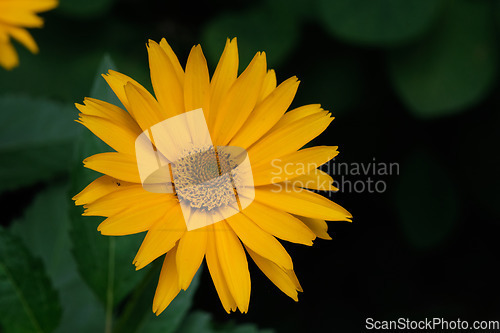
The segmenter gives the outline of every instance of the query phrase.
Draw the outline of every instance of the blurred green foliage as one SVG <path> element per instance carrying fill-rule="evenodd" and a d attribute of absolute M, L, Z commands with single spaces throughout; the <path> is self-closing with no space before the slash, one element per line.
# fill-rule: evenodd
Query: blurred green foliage
<path fill-rule="evenodd" d="M 359 333 L 364 314 L 385 316 L 403 313 L 435 314 L 436 307 L 449 316 L 498 314 L 497 276 L 487 270 L 498 249 L 489 243 L 500 228 L 498 157 L 495 146 L 499 141 L 498 80 L 500 0 L 304 0 L 218 1 L 195 4 L 154 0 L 62 0 L 58 9 L 45 14 L 45 28 L 31 31 L 40 47 L 40 54 L 33 55 L 16 44 L 21 60 L 20 67 L 8 72 L 0 69 L 0 191 L 3 216 L 0 228 L 0 332 L 91 332 L 104 330 L 105 323 L 112 321 L 115 332 L 264 332 L 257 327 L 269 325 L 286 332 L 315 328 Z M 70 198 L 99 175 L 82 167 L 83 158 L 110 148 L 73 121 L 78 116 L 73 104 L 90 95 L 120 105 L 99 74 L 115 67 L 150 88 L 145 42 L 150 38 L 158 41 L 165 36 L 184 64 L 191 46 L 201 42 L 212 74 L 227 38 L 238 37 L 241 72 L 257 51 L 266 51 L 269 67 L 276 69 L 279 81 L 296 74 L 302 82 L 293 106 L 319 102 L 336 117 L 332 128 L 317 140 L 319 144 L 340 145 L 341 161 L 367 161 L 374 156 L 401 163 L 401 174 L 390 179 L 388 192 L 378 195 L 343 193 L 334 196 L 353 213 L 356 222 L 346 230 L 331 224 L 335 240 L 327 245 L 318 241 L 314 260 L 303 259 L 311 254 L 292 247 L 306 292 L 297 305 L 275 292 L 270 298 L 267 284 L 257 279 L 249 315 L 230 321 L 220 308 L 215 291 L 196 287 L 204 283 L 201 270 L 187 292 L 183 292 L 161 316 L 155 318 L 150 309 L 159 269 L 157 263 L 136 273 L 131 262 L 140 243 L 140 236 L 104 237 L 95 230 L 101 218 L 82 217 Z M 344 273 L 328 275 L 325 266 L 334 267 Z M 455 269 L 464 263 L 472 268 L 469 274 Z M 436 276 L 443 277 L 444 284 L 436 283 Z M 457 297 L 457 290 L 466 290 Z"/>

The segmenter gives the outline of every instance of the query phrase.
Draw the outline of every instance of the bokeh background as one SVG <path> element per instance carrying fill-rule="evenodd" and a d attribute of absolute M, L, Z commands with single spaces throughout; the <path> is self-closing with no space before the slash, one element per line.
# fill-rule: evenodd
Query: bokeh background
<path fill-rule="evenodd" d="M 77 323 L 83 333 L 101 325 L 102 313 L 92 308 L 96 298 L 87 290 L 80 296 L 65 294 L 66 280 L 76 275 L 76 265 L 69 249 L 77 248 L 81 233 L 66 216 L 69 209 L 74 211 L 69 199 L 75 170 L 83 167 L 74 153 L 84 134 L 73 121 L 78 111 L 71 105 L 90 95 L 95 78 L 107 69 L 100 66 L 106 54 L 117 69 L 151 88 L 145 42 L 166 37 L 184 65 L 192 45 L 201 43 L 212 73 L 227 37 L 238 37 L 241 71 L 256 51 L 266 51 L 269 67 L 276 70 L 279 82 L 295 74 L 302 81 L 293 106 L 319 102 L 337 118 L 314 144 L 339 145 L 340 154 L 333 163 L 364 164 L 397 163 L 399 172 L 387 175 L 377 173 L 333 172 L 334 179 L 367 185 L 370 180 L 383 182 L 384 191 L 355 191 L 343 188 L 329 197 L 353 213 L 353 223 L 329 222 L 332 241 L 317 240 L 313 247 L 284 244 L 291 254 L 304 291 L 297 304 L 283 294 L 252 264 L 252 296 L 248 315 L 224 313 L 206 268 L 201 274 L 198 288 L 192 296 L 191 311 L 196 311 L 189 320 L 202 323 L 203 329 L 230 329 L 248 323 L 240 332 L 271 328 L 276 332 L 363 332 L 367 316 L 381 320 L 439 318 L 450 320 L 500 320 L 500 274 L 497 268 L 500 255 L 500 182 L 499 171 L 500 107 L 498 72 L 499 55 L 500 1 L 492 0 L 264 0 L 258 1 L 62 0 L 58 9 L 44 14 L 45 28 L 31 31 L 42 50 L 35 56 L 18 46 L 22 65 L 10 72 L 0 69 L 0 190 L 1 224 L 21 237 L 34 256 L 42 257 L 63 302 L 62 324 Z M 129 299 L 125 295 L 114 314 L 122 314 Z M 151 297 L 144 307 L 150 312 Z M 86 274 L 99 274 L 98 268 Z M 90 237 L 105 237 L 89 232 Z M 50 268 L 57 258 L 58 267 Z"/>

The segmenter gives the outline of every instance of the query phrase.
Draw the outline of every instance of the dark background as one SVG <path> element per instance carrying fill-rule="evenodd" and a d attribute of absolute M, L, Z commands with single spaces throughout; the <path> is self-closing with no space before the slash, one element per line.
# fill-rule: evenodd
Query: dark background
<path fill-rule="evenodd" d="M 49 97 L 64 103 L 80 102 L 88 94 L 103 54 L 109 53 L 120 70 L 150 88 L 145 42 L 150 38 L 158 41 L 165 36 L 184 65 L 191 46 L 201 42 L 212 73 L 227 37 L 238 37 L 241 71 L 256 51 L 267 51 L 269 67 L 276 70 L 279 83 L 294 74 L 302 81 L 293 106 L 319 102 L 337 118 L 313 144 L 339 145 L 340 154 L 334 163 L 399 163 L 399 173 L 390 175 L 364 174 L 333 174 L 334 178 L 366 183 L 367 179 L 384 182 L 386 189 L 382 194 L 342 189 L 329 197 L 353 213 L 353 223 L 329 222 L 331 241 L 317 239 L 313 247 L 284 244 L 294 259 L 295 269 L 304 290 L 297 304 L 278 290 L 251 263 L 252 293 L 249 313 L 227 315 L 221 306 L 207 270 L 203 274 L 193 308 L 207 310 L 219 321 L 253 322 L 264 328 L 273 328 L 278 332 L 332 331 L 343 332 L 363 332 L 366 317 L 384 320 L 432 318 L 479 320 L 500 320 L 500 274 L 497 269 L 499 256 L 500 206 L 498 163 L 499 124 L 498 33 L 500 26 L 500 2 L 483 0 L 441 1 L 406 0 L 226 1 L 195 2 L 140 0 L 74 1 L 66 0 L 55 11 L 44 14 L 45 29 L 32 31 L 41 49 L 40 55 L 34 56 L 19 47 L 21 66 L 10 72 L 0 71 L 0 91 Z M 35 194 L 46 187 L 46 179 L 18 188 L 9 188 L 1 194 L 3 224 L 20 215 Z M 47 179 L 67 179 L 67 173 L 63 170 Z"/>

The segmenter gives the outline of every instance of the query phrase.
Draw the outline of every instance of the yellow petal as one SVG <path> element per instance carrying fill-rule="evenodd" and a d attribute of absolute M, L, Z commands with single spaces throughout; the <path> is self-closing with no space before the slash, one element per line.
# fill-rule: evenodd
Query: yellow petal
<path fill-rule="evenodd" d="M 169 59 L 173 67 L 178 79 L 181 84 L 181 86 L 184 82 L 184 72 L 182 67 L 175 53 L 172 49 L 168 43 L 165 38 L 162 38 L 159 44 L 162 49 L 165 53 Z"/>
<path fill-rule="evenodd" d="M 84 206 L 85 210 L 84 216 L 112 216 L 131 207 L 138 205 L 140 203 L 158 199 L 163 197 L 165 202 L 170 201 L 174 195 L 166 193 L 154 193 L 148 192 L 141 187 L 143 186 L 135 184 L 135 185 L 124 186 L 109 193 Z"/>
<path fill-rule="evenodd" d="M 292 77 L 282 83 L 268 95 L 266 99 L 265 99 L 257 105 L 244 125 L 231 141 L 231 145 L 241 147 L 246 149 L 274 126 L 287 110 L 293 100 L 299 84 L 299 82 L 296 77 Z"/>
<path fill-rule="evenodd" d="M 226 282 L 231 293 L 239 309 L 242 313 L 246 313 L 248 309 L 250 297 L 251 285 L 250 277 L 246 255 L 242 246 L 238 238 L 224 220 L 217 223 L 217 228 L 215 231 L 215 240 L 220 266 Z"/>
<path fill-rule="evenodd" d="M 309 218 L 309 217 L 298 216 L 298 217 L 311 231 L 315 233 L 317 237 L 323 239 L 327 240 L 331 240 L 331 238 L 327 232 L 328 228 L 327 224 L 324 220 L 320 219 Z"/>
<path fill-rule="evenodd" d="M 155 95 L 161 107 L 163 113 L 161 118 L 166 119 L 184 112 L 183 92 L 182 87 L 175 69 L 166 53 L 156 42 L 149 40 L 148 47 L 149 60 L 151 79 Z"/>
<path fill-rule="evenodd" d="M 164 219 L 162 219 L 153 225 L 147 234 L 134 260 L 135 265 L 137 270 L 144 267 L 160 256 L 169 251 L 173 248 L 186 231 L 186 227 L 182 213 L 179 205 L 177 204 L 170 209 L 169 209 Z"/>
<path fill-rule="evenodd" d="M 214 126 L 214 144 L 219 145 L 226 145 L 241 127 L 247 119 L 251 112 L 255 106 L 266 71 L 266 60 L 265 53 L 257 53 L 251 62 L 242 74 L 238 77 L 217 109 L 212 111 L 217 113 Z"/>
<path fill-rule="evenodd" d="M 9 26 L 8 29 L 8 33 L 15 39 L 26 47 L 30 52 L 34 53 L 38 53 L 39 50 L 37 45 L 35 41 L 31 35 L 26 29 Z"/>
<path fill-rule="evenodd" d="M 138 88 L 130 82 L 125 85 L 124 89 L 129 103 L 129 111 L 142 129 L 147 130 L 152 126 L 166 119 L 162 114 L 160 106 L 151 94 L 147 93 Z"/>
<path fill-rule="evenodd" d="M 121 180 L 136 183 L 141 183 L 136 160 L 134 155 L 112 152 L 109 153 L 102 153 L 91 156 L 87 158 L 83 161 L 85 167 Z"/>
<path fill-rule="evenodd" d="M 226 221 L 245 245 L 269 260 L 271 260 L 281 267 L 288 269 L 292 269 L 293 267 L 292 259 L 283 247 L 279 241 L 270 234 L 264 231 L 245 215 L 243 214 L 236 214 L 227 219 Z"/>
<path fill-rule="evenodd" d="M 317 169 L 311 169 L 308 174 L 302 175 L 285 181 L 287 187 L 300 187 L 324 191 L 338 191 L 338 188 L 333 186 L 333 178 L 325 172 L 321 170 Z"/>
<path fill-rule="evenodd" d="M 323 110 L 320 104 L 311 104 L 309 105 L 305 105 L 294 109 L 285 113 L 283 116 L 276 124 L 272 129 L 273 131 L 290 125 L 296 121 L 311 115 L 322 112 L 325 114 L 329 113 Z"/>
<path fill-rule="evenodd" d="M 258 104 L 262 101 L 276 88 L 277 82 L 275 71 L 271 68 L 266 74 L 257 101 Z"/>
<path fill-rule="evenodd" d="M 22 10 L 9 6 L 9 7 L 0 9 L 0 22 L 28 28 L 39 28 L 43 26 L 43 19 L 36 15 L 36 13 L 26 9 Z"/>
<path fill-rule="evenodd" d="M 208 126 L 212 134 L 219 108 L 228 91 L 236 79 L 238 74 L 238 64 L 239 60 L 238 56 L 237 41 L 235 37 L 231 41 L 227 39 L 225 47 L 212 78 L 210 86 L 210 110 L 212 110 L 207 121 Z"/>
<path fill-rule="evenodd" d="M 84 104 L 86 105 L 75 104 L 79 111 L 84 114 L 88 115 L 93 116 L 104 118 L 112 122 L 121 127 L 126 128 L 130 132 L 137 136 L 142 133 L 142 131 L 135 120 L 131 116 L 130 114 L 121 108 L 112 104 L 99 100 L 91 98 L 84 98 Z"/>
<path fill-rule="evenodd" d="M 303 189 L 297 188 L 285 190 L 279 186 L 282 184 L 272 184 L 274 185 L 261 186 L 255 188 L 255 200 L 277 209 L 283 210 L 292 214 L 320 219 L 340 221 L 350 221 L 352 215 L 346 210 L 339 205 L 331 201 L 316 193 Z"/>
<path fill-rule="evenodd" d="M 224 309 L 228 313 L 236 310 L 237 306 L 235 301 L 229 289 L 222 271 L 215 243 L 214 225 L 211 225 L 206 228 L 209 230 L 208 235 L 207 247 L 206 252 L 206 260 L 209 271 L 213 282 Z"/>
<path fill-rule="evenodd" d="M 0 10 L 3 10 L 7 8 L 12 8 L 17 7 L 16 9 L 28 10 L 35 12 L 41 12 L 50 10 L 58 6 L 58 0 L 2 0 L 0 3 Z"/>
<path fill-rule="evenodd" d="M 338 153 L 336 145 L 332 147 L 326 146 L 318 146 L 304 149 L 286 155 L 282 157 L 273 159 L 271 162 L 263 163 L 256 162 L 252 170 L 254 179 L 255 186 L 281 182 L 285 180 L 290 179 L 307 174 L 312 170 L 317 168 L 335 157 Z"/>
<path fill-rule="evenodd" d="M 267 259 L 262 257 L 250 249 L 251 248 L 246 247 L 247 251 L 253 260 L 262 272 L 284 293 L 291 298 L 297 302 L 298 300 L 297 290 L 294 283 L 290 278 L 286 271 L 277 265 L 273 262 Z"/>
<path fill-rule="evenodd" d="M 135 141 L 137 137 L 136 133 L 132 132 L 127 128 L 119 125 L 107 119 L 94 116 L 89 116 L 84 114 L 80 114 L 79 122 L 86 127 L 104 142 L 114 149 L 119 152 L 131 154 L 135 154 Z"/>
<path fill-rule="evenodd" d="M 199 108 L 203 108 L 206 120 L 208 118 L 209 106 L 209 95 L 210 81 L 207 63 L 202 51 L 201 46 L 198 45 L 193 47 L 187 60 L 186 69 L 184 89 L 184 95 L 185 111 L 191 111 Z"/>
<path fill-rule="evenodd" d="M 169 251 L 165 257 L 162 267 L 160 275 L 153 302 L 153 311 L 157 316 L 167 308 L 167 307 L 180 291 L 180 288 L 178 284 L 178 274 L 176 265 L 175 261 L 176 255 L 176 247 L 175 247 Z"/>
<path fill-rule="evenodd" d="M 207 242 L 207 228 L 200 228 L 194 230 L 188 231 L 183 235 L 179 242 L 177 251 L 176 262 L 179 278 L 179 285 L 184 291 L 188 288 L 193 278 L 201 264 L 205 255 Z"/>
<path fill-rule="evenodd" d="M 16 51 L 13 46 L 8 39 L 5 41 L 1 41 L 0 39 L 0 65 L 5 68 L 5 69 L 10 70 L 19 65 L 19 59 Z"/>
<path fill-rule="evenodd" d="M 82 205 L 91 203 L 100 198 L 110 193 L 122 188 L 133 185 L 133 183 L 119 181 L 109 176 L 105 175 L 98 178 L 91 183 L 84 189 L 79 193 L 72 198 L 75 202 L 75 205 Z"/>
<path fill-rule="evenodd" d="M 133 79 L 126 75 L 113 70 L 109 70 L 107 74 L 101 74 L 126 109 L 130 111 L 129 108 L 129 102 L 124 89 L 125 85 L 130 82 L 131 83 L 144 94 L 150 94 L 143 86 Z"/>
<path fill-rule="evenodd" d="M 104 235 L 118 236 L 139 233 L 149 230 L 153 225 L 162 219 L 164 219 L 168 209 L 177 204 L 174 196 L 165 196 L 159 195 L 153 197 L 149 200 L 138 202 L 123 211 L 109 217 L 98 226 L 98 230 Z"/>
<path fill-rule="evenodd" d="M 303 292 L 303 290 L 295 273 L 294 270 L 287 270 L 286 272 L 288 276 L 289 276 L 291 280 L 294 284 L 296 288 L 299 292 Z"/>
<path fill-rule="evenodd" d="M 262 163 L 270 162 L 273 158 L 277 158 L 293 152 L 304 146 L 304 145 L 323 132 L 333 120 L 329 116 L 322 113 L 315 113 L 315 114 L 305 117 L 294 122 L 288 126 L 272 130 L 263 137 L 248 149 L 249 156 L 251 161 L 258 161 Z"/>
<path fill-rule="evenodd" d="M 256 224 L 266 232 L 286 241 L 308 245 L 312 245 L 315 238 L 315 234 L 309 230 L 307 226 L 302 223 L 299 219 L 281 210 L 277 210 L 258 202 L 255 201 L 242 212 Z"/>

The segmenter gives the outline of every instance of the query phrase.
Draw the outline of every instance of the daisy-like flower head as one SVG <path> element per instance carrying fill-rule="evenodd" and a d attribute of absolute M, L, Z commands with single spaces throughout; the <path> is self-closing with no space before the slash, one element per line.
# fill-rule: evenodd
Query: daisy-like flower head
<path fill-rule="evenodd" d="M 163 39 L 159 44 L 149 40 L 148 48 L 151 77 L 155 97 L 132 78 L 111 70 L 104 77 L 126 109 L 96 99 L 86 98 L 83 105 L 75 105 L 81 111 L 79 121 L 116 151 L 94 155 L 83 161 L 86 167 L 105 174 L 89 185 L 74 198 L 76 205 L 84 205 L 86 215 L 107 217 L 97 228 L 104 235 L 125 235 L 148 231 L 133 262 L 139 270 L 166 253 L 153 303 L 153 311 L 159 315 L 181 290 L 187 289 L 201 264 L 205 260 L 223 307 L 228 313 L 237 309 L 244 313 L 248 311 L 251 285 L 247 259 L 247 254 L 279 289 L 296 301 L 302 289 L 294 272 L 291 258 L 278 239 L 311 246 L 315 237 L 329 239 L 325 220 L 350 221 L 351 215 L 346 210 L 312 190 L 335 191 L 332 178 L 318 167 L 337 155 L 337 147 L 323 146 L 300 149 L 325 130 L 334 118 L 318 105 L 307 105 L 288 111 L 299 84 L 297 77 L 291 77 L 277 86 L 275 71 L 267 69 L 265 53 L 258 52 L 245 70 L 238 77 L 238 55 L 236 39 L 228 40 L 219 62 L 211 78 L 200 46 L 193 46 L 184 70 L 168 43 Z"/>
<path fill-rule="evenodd" d="M 38 53 L 38 46 L 31 35 L 25 28 L 39 28 L 43 26 L 43 20 L 36 13 L 47 11 L 57 7 L 59 0 L 0 0 L 0 65 L 7 69 L 11 69 L 15 67 L 19 64 L 19 59 L 16 51 L 10 40 L 11 37 L 18 41 L 33 53 Z"/>

